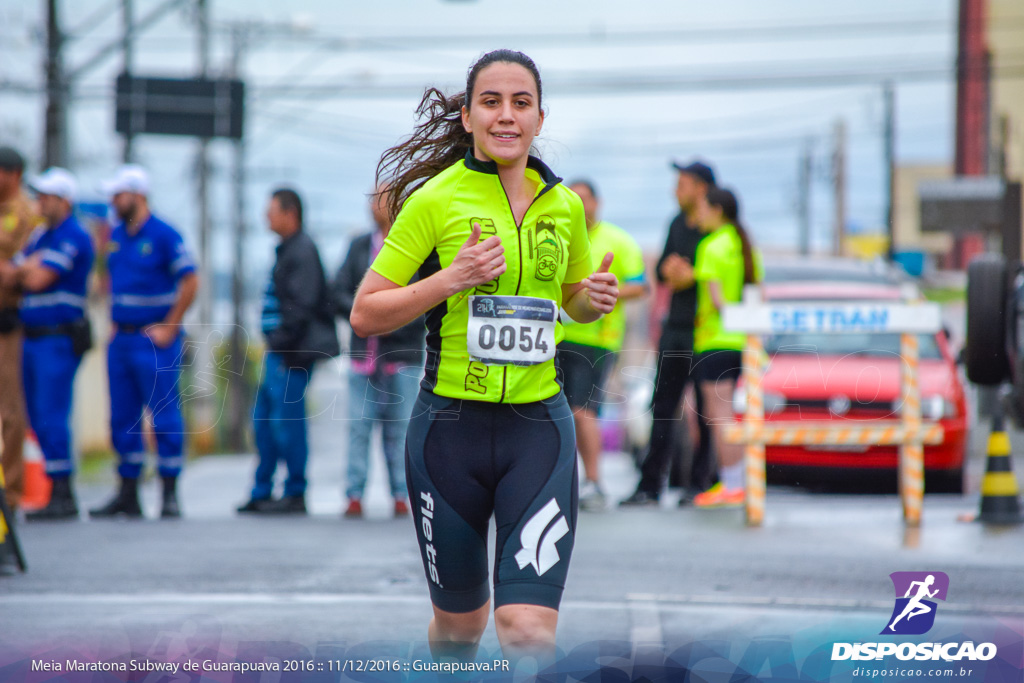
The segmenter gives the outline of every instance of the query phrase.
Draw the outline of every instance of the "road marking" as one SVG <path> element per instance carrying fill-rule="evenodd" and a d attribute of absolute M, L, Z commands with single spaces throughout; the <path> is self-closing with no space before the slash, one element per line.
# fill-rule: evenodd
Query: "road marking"
<path fill-rule="evenodd" d="M 0 595 L 0 605 L 45 604 L 71 605 L 80 604 L 128 605 L 149 604 L 307 605 L 373 604 L 386 605 L 430 605 L 426 595 L 394 595 L 351 593 L 191 593 L 184 592 L 135 593 L 20 593 Z M 690 611 L 699 607 L 808 609 L 854 611 L 892 611 L 892 601 L 876 601 L 796 597 L 751 597 L 708 595 L 628 594 L 625 600 L 562 600 L 562 610 L 621 610 L 629 613 L 635 631 L 639 629 L 645 635 L 661 629 L 659 613 Z M 992 605 L 959 605 L 946 603 L 942 605 L 943 612 L 986 615 L 1001 614 L 1020 616 L 1024 609 L 1020 606 Z"/>
<path fill-rule="evenodd" d="M 658 603 L 654 601 L 628 601 L 628 606 L 631 624 L 630 639 L 632 643 L 660 643 L 664 641 Z"/>
<path fill-rule="evenodd" d="M 780 607 L 785 608 L 833 610 L 870 611 L 878 610 L 891 611 L 893 605 L 892 601 L 880 601 L 802 597 L 747 597 L 743 596 L 648 594 L 627 594 L 627 599 L 639 601 L 649 601 L 656 602 L 662 610 L 670 609 L 669 605 L 688 606 Z M 1021 606 L 955 604 L 943 603 L 943 611 L 974 614 L 1008 614 L 1019 616 L 1024 610 Z"/>

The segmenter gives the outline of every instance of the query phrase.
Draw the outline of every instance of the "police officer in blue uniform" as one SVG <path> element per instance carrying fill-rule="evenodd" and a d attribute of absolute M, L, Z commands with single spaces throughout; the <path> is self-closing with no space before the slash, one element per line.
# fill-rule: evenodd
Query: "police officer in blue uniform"
<path fill-rule="evenodd" d="M 199 287 L 195 264 L 178 231 L 150 213 L 148 202 L 149 176 L 140 166 L 127 165 L 104 187 L 121 222 L 112 232 L 107 260 L 112 294 L 112 320 L 116 330 L 108 349 L 108 369 L 111 404 L 111 428 L 113 445 L 119 456 L 120 491 L 105 505 L 89 511 L 92 517 L 142 517 L 137 488 L 145 457 L 142 424 L 143 407 L 150 409 L 157 444 L 159 471 L 163 484 L 161 518 L 181 517 L 176 491 L 177 480 L 184 462 L 184 428 L 181 414 L 178 385 L 183 344 L 182 320 Z"/>
<path fill-rule="evenodd" d="M 86 308 L 86 290 L 94 254 L 91 238 L 80 225 L 73 214 L 76 186 L 73 176 L 62 168 L 51 168 L 29 184 L 38 196 L 39 211 L 46 223 L 34 232 L 16 260 L 16 268 L 6 276 L 23 292 L 19 314 L 24 329 L 23 378 L 28 416 L 45 459 L 47 473 L 53 484 L 49 505 L 26 516 L 30 520 L 77 519 L 78 509 L 71 487 L 72 465 L 70 422 L 74 378 L 83 354 L 91 344 Z"/>

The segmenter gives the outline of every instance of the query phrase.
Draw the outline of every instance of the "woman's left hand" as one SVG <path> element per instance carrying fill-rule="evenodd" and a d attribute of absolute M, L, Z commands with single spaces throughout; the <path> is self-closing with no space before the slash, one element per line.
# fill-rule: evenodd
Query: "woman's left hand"
<path fill-rule="evenodd" d="M 582 281 L 591 306 L 595 310 L 603 314 L 609 313 L 613 310 L 618 298 L 619 294 L 617 277 L 608 271 L 615 255 L 611 252 L 607 252 L 598 270 Z"/>

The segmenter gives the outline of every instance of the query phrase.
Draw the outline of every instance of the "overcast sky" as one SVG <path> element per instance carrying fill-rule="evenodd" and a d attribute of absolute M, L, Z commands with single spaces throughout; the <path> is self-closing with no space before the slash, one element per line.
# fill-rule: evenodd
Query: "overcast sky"
<path fill-rule="evenodd" d="M 831 160 L 834 122 L 844 118 L 849 132 L 849 223 L 855 228 L 881 228 L 884 212 L 882 81 L 894 77 L 897 90 L 897 160 L 902 163 L 948 163 L 952 158 L 956 3 L 951 0 L 862 0 L 856 4 L 803 0 L 633 1 L 376 0 L 372 3 L 329 0 L 209 0 L 216 26 L 242 20 L 265 27 L 246 50 L 242 70 L 248 86 L 247 135 L 249 175 L 247 265 L 258 280 L 270 262 L 273 243 L 261 218 L 267 192 L 280 182 L 296 186 L 308 201 L 309 226 L 322 245 L 326 264 L 333 270 L 350 235 L 367 227 L 366 195 L 379 154 L 413 128 L 413 111 L 426 84 L 461 90 L 468 65 L 482 52 L 499 47 L 521 48 L 536 60 L 544 80 L 547 118 L 540 146 L 545 159 L 563 178 L 591 177 L 603 194 L 605 217 L 632 232 L 643 245 L 656 249 L 675 210 L 668 159 L 700 156 L 712 161 L 723 184 L 737 189 L 753 239 L 768 248 L 796 247 L 797 170 L 801 150 L 809 143 L 814 151 L 815 179 L 812 203 L 815 246 L 826 250 L 832 235 Z M 88 192 L 119 163 L 120 143 L 113 131 L 113 80 L 122 66 L 116 53 L 76 82 L 71 119 L 71 166 Z M 154 174 L 155 209 L 195 241 L 194 141 L 150 136 L 137 140 L 137 156 Z M 0 4 L 0 83 L 40 85 L 43 58 L 41 0 L 7 0 Z M 137 38 L 135 74 L 191 77 L 197 68 L 195 29 L 187 10 L 177 10 Z M 86 29 L 70 41 L 66 60 L 72 69 L 116 37 L 121 26 L 116 0 L 63 0 L 65 30 Z M 0 142 L 17 144 L 35 162 L 40 158 L 43 97 L 0 86 Z M 230 145 L 221 141 L 213 147 L 217 173 L 211 208 L 220 232 L 214 262 L 225 267 L 231 258 L 226 232 L 231 218 Z M 221 28 L 214 33 L 213 70 L 223 73 L 230 59 L 228 35 Z M 137 16 L 143 16 L 164 0 L 135 0 Z"/>

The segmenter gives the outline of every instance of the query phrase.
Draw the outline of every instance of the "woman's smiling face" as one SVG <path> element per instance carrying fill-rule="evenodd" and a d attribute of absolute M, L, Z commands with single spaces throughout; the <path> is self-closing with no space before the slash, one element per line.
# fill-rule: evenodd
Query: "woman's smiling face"
<path fill-rule="evenodd" d="M 521 65 L 507 62 L 495 62 L 482 69 L 478 75 L 469 101 L 471 105 L 462 109 L 463 127 L 474 136 L 474 156 L 483 161 L 492 160 L 500 164 L 512 164 L 528 155 L 532 142 L 541 129 L 544 117 L 540 108 L 537 85 L 531 72 Z"/>

